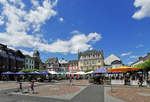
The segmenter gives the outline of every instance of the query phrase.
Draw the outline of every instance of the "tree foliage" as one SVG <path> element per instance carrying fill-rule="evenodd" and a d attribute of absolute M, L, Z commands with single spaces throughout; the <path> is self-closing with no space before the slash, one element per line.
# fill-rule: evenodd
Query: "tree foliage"
<path fill-rule="evenodd" d="M 143 63 L 136 66 L 137 67 L 144 71 L 150 71 L 150 58 L 149 60 Z"/>
<path fill-rule="evenodd" d="M 43 70 L 39 69 L 24 69 L 20 71 L 23 71 L 21 72 L 27 73 L 31 71 L 35 71 L 40 72 Z"/>
<path fill-rule="evenodd" d="M 96 71 L 93 69 L 87 69 L 85 72 Z"/>

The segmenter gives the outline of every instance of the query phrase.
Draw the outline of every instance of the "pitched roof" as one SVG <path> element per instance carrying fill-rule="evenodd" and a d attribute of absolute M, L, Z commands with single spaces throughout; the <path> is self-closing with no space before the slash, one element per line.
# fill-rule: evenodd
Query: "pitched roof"
<path fill-rule="evenodd" d="M 111 65 L 112 62 L 117 61 L 115 60 L 121 61 L 120 58 L 113 54 L 111 54 L 111 55 L 107 57 L 104 61 L 105 64 L 107 65 Z"/>
<path fill-rule="evenodd" d="M 78 60 L 71 60 L 67 63 L 72 64 L 78 64 Z"/>
<path fill-rule="evenodd" d="M 52 58 L 48 58 L 46 61 L 46 63 L 57 63 L 58 62 L 58 58 L 56 57 Z"/>
<path fill-rule="evenodd" d="M 90 50 L 88 50 L 84 52 L 80 52 L 79 55 L 80 56 L 85 56 L 95 54 L 93 55 L 97 54 L 98 55 L 102 53 L 102 51 Z"/>

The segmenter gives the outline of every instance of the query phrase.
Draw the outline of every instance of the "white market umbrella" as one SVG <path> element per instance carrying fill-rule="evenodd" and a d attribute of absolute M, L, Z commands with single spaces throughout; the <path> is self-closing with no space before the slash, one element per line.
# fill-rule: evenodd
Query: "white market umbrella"
<path fill-rule="evenodd" d="M 91 72 L 87 72 L 86 74 L 91 74 L 95 71 L 89 71 Z"/>
<path fill-rule="evenodd" d="M 59 74 L 57 72 L 53 71 L 47 71 L 51 74 Z"/>
<path fill-rule="evenodd" d="M 81 71 L 79 72 L 75 73 L 77 74 L 84 75 L 87 73 Z"/>

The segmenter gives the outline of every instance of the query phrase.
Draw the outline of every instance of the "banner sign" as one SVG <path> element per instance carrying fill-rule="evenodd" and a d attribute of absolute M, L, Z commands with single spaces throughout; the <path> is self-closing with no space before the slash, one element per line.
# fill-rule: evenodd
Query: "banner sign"
<path fill-rule="evenodd" d="M 111 80 L 111 84 L 113 84 L 124 85 L 125 83 L 125 81 L 123 80 Z"/>

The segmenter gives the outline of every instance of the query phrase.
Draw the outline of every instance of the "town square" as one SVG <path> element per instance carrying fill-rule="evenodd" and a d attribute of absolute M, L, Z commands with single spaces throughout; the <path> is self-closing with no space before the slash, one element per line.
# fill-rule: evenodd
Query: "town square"
<path fill-rule="evenodd" d="M 150 22 L 149 23 L 150 16 L 150 0 L 70 0 L 0 0 L 0 102 L 150 102 L 150 46 L 149 48 L 150 40 L 149 28 Z"/>

